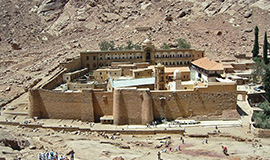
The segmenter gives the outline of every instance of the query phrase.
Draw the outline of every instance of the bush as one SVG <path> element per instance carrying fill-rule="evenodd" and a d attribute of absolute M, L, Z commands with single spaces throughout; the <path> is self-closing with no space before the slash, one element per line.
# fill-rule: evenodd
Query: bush
<path fill-rule="evenodd" d="M 190 49 L 191 47 L 191 46 L 185 39 L 179 38 L 177 41 L 177 48 L 184 49 Z"/>
<path fill-rule="evenodd" d="M 162 43 L 164 44 L 160 47 L 163 49 L 170 49 L 170 46 L 166 43 Z"/>
<path fill-rule="evenodd" d="M 137 44 L 133 44 L 133 42 L 131 41 L 127 41 L 127 45 L 126 46 L 122 45 L 121 45 L 117 47 L 115 47 L 114 41 L 103 41 L 98 44 L 100 49 L 100 50 L 104 51 L 105 50 L 141 50 L 141 46 Z"/>
<path fill-rule="evenodd" d="M 115 50 L 114 44 L 115 46 L 114 41 L 103 41 L 98 44 L 100 49 L 100 50 L 104 51 L 105 50 Z"/>

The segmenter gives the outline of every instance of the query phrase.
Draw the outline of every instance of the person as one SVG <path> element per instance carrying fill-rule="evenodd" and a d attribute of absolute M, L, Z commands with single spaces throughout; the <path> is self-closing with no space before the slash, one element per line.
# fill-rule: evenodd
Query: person
<path fill-rule="evenodd" d="M 184 138 L 182 138 L 182 144 L 184 144 Z"/>
<path fill-rule="evenodd" d="M 208 144 L 208 140 L 209 139 L 205 138 L 205 143 Z"/>
<path fill-rule="evenodd" d="M 41 153 L 39 153 L 38 158 L 38 160 L 42 160 L 42 156 Z"/>
<path fill-rule="evenodd" d="M 227 148 L 228 147 L 222 146 L 223 152 L 225 155 L 228 155 L 227 152 L 228 151 Z"/>
<path fill-rule="evenodd" d="M 179 143 L 178 148 L 178 150 L 181 151 L 181 147 Z"/>
<path fill-rule="evenodd" d="M 72 149 L 71 154 L 71 158 L 69 159 L 74 160 L 74 155 L 75 153 Z"/>
<path fill-rule="evenodd" d="M 53 157 L 54 153 L 52 149 L 50 152 L 51 157 Z"/>
<path fill-rule="evenodd" d="M 49 153 L 50 152 L 46 151 L 46 160 L 50 159 L 49 158 Z"/>
<path fill-rule="evenodd" d="M 202 144 L 204 144 L 204 139 L 202 139 Z"/>
<path fill-rule="evenodd" d="M 161 153 L 159 151 L 157 152 L 158 160 L 161 160 Z"/>

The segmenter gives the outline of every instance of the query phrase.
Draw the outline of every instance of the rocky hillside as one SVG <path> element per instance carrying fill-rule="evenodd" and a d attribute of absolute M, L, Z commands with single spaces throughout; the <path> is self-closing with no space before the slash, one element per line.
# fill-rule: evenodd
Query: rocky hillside
<path fill-rule="evenodd" d="M 260 29 L 260 42 L 262 47 L 263 39 L 263 35 L 266 30 L 270 36 L 269 30 L 270 18 L 269 14 L 270 10 L 270 2 L 267 0 L 34 0 L 30 1 L 12 0 L 0 0 L 0 69 L 0 104 L 5 102 L 22 92 L 39 78 L 49 75 L 48 71 L 54 67 L 66 57 L 77 56 L 80 50 L 98 50 L 98 43 L 102 40 L 113 40 L 116 45 L 125 44 L 127 40 L 131 40 L 135 43 L 139 44 L 150 34 L 154 44 L 159 47 L 165 42 L 171 44 L 175 43 L 177 38 L 184 38 L 191 43 L 192 48 L 205 50 L 207 56 L 216 60 L 227 59 L 233 59 L 235 54 L 246 54 L 251 55 L 250 51 L 252 50 L 254 35 L 253 29 L 257 24 Z"/>

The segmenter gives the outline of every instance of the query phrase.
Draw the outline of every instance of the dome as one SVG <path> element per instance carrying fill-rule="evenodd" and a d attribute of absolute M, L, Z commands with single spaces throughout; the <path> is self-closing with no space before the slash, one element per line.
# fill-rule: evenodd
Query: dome
<path fill-rule="evenodd" d="M 146 39 L 142 42 L 145 44 L 151 44 L 151 40 L 147 39 Z"/>

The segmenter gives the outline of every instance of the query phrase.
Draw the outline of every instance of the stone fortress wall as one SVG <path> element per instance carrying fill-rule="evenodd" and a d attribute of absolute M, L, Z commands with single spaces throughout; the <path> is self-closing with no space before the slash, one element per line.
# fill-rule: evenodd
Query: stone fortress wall
<path fill-rule="evenodd" d="M 84 121 L 99 122 L 100 117 L 107 115 L 113 115 L 114 123 L 118 125 L 127 124 L 146 124 L 158 119 L 166 118 L 170 120 L 179 117 L 187 117 L 201 115 L 208 115 L 206 116 L 220 115 L 223 110 L 232 109 L 236 109 L 236 84 L 225 84 L 221 85 L 216 83 L 210 84 L 206 87 L 202 88 L 197 88 L 193 91 L 177 91 L 173 92 L 169 91 L 151 91 L 147 89 L 127 88 L 118 88 L 113 91 L 115 92 L 105 92 L 101 90 L 95 90 L 91 89 L 87 90 L 83 90 L 80 92 L 66 93 L 41 89 L 29 91 L 30 102 L 29 113 L 30 117 L 65 119 L 80 119 Z"/>

